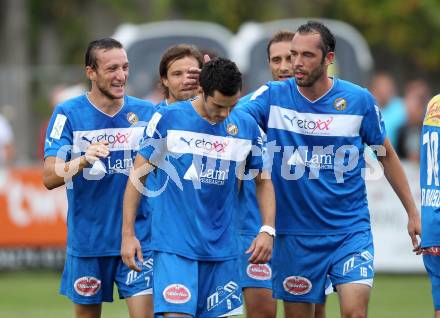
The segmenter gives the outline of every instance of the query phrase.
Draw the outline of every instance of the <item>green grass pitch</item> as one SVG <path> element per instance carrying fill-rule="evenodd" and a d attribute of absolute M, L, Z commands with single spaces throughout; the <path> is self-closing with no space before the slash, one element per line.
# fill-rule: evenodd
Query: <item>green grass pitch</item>
<path fill-rule="evenodd" d="M 51 271 L 20 271 L 16 272 L 0 272 L 0 318 L 20 318 L 73 317 L 73 307 L 70 301 L 58 294 L 60 273 Z M 428 318 L 433 316 L 433 309 L 431 301 L 430 286 L 427 275 L 386 275 L 382 274 L 376 276 L 369 308 L 369 317 L 376 318 Z M 102 318 L 129 317 L 124 302 L 115 298 L 116 302 L 104 304 Z M 327 308 L 327 318 L 335 318 L 340 316 L 338 304 L 337 295 L 333 294 L 328 297 Z M 278 317 L 283 317 L 282 308 L 280 304 Z"/>

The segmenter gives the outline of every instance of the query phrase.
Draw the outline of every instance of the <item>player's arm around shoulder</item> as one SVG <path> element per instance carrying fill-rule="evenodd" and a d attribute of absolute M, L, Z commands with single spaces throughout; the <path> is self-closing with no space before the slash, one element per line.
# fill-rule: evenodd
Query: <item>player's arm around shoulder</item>
<path fill-rule="evenodd" d="M 385 176 L 391 185 L 394 191 L 401 201 L 408 215 L 408 224 L 407 228 L 413 244 L 413 249 L 416 253 L 420 253 L 420 245 L 416 236 L 421 236 L 421 225 L 420 216 L 411 193 L 407 178 L 400 161 L 388 138 L 386 138 L 383 145 L 385 152 L 385 156 L 378 156 L 378 160 L 382 163 Z"/>
<path fill-rule="evenodd" d="M 250 115 L 265 132 L 267 129 L 267 123 L 269 116 L 271 100 L 271 81 L 262 86 L 252 93 L 245 96 L 240 100 L 236 107 L 240 110 Z"/>

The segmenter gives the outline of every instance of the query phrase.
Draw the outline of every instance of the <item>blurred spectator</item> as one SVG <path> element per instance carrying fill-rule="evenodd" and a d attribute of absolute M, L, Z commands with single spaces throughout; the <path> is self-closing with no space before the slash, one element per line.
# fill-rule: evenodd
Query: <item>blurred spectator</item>
<path fill-rule="evenodd" d="M 397 96 L 396 86 L 394 78 L 388 72 L 377 72 L 372 78 L 370 85 L 370 90 L 381 108 L 382 113 L 388 137 L 394 148 L 397 148 L 398 133 L 400 129 L 406 122 L 406 113 L 403 99 Z"/>
<path fill-rule="evenodd" d="M 82 84 L 77 84 L 72 86 L 58 85 L 52 90 L 50 100 L 51 112 L 52 114 L 53 110 L 57 105 L 66 100 L 77 96 L 82 94 L 88 89 Z M 44 151 L 45 139 L 47 127 L 49 123 L 49 118 L 43 122 L 39 130 L 37 146 L 37 159 L 42 159 L 43 161 L 44 155 Z"/>
<path fill-rule="evenodd" d="M 407 115 L 407 119 L 406 124 L 401 127 L 398 134 L 398 141 L 396 149 L 397 153 L 401 159 L 407 159 L 415 162 L 419 162 L 420 136 L 421 130 L 425 113 L 425 109 L 431 95 L 431 90 L 425 80 L 417 79 L 409 82 L 405 85 L 404 102 Z"/>
<path fill-rule="evenodd" d="M 14 157 L 15 151 L 14 142 L 14 138 L 12 129 L 7 119 L 0 113 L 0 168 L 7 166 L 11 164 Z"/>

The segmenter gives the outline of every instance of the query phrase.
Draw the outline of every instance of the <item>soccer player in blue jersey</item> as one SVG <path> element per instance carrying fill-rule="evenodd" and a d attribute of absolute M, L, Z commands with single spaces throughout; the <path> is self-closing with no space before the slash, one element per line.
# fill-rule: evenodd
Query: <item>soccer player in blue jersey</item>
<path fill-rule="evenodd" d="M 131 270 L 123 264 L 120 255 L 122 217 L 123 188 L 127 181 L 129 170 L 133 165 L 133 160 L 145 127 L 139 124 L 149 120 L 154 111 L 154 107 L 151 103 L 125 95 L 129 66 L 125 50 L 119 42 L 110 38 L 104 38 L 90 43 L 85 56 L 86 75 L 91 80 L 91 88 L 89 92 L 60 104 L 56 107 L 48 127 L 45 146 L 44 183 L 49 190 L 65 185 L 67 189 L 68 204 L 67 225 L 67 244 L 66 261 L 62 277 L 60 293 L 71 299 L 74 304 L 76 317 L 101 317 L 102 302 L 111 302 L 113 298 L 113 284 L 117 284 L 120 297 L 126 298 L 131 318 L 152 317 L 152 259 L 149 253 L 149 237 L 145 231 L 139 231 L 149 226 L 143 213 L 136 214 L 136 228 L 144 255 L 141 273 Z"/>
<path fill-rule="evenodd" d="M 136 268 L 135 258 L 141 251 L 133 225 L 142 186 L 148 173 L 155 166 L 165 171 L 172 180 L 163 192 L 153 215 L 152 238 L 155 264 L 154 287 L 154 299 L 155 313 L 168 316 L 216 317 L 236 314 L 241 307 L 241 289 L 236 279 L 239 253 L 237 242 L 235 206 L 239 177 L 248 178 L 255 176 L 257 195 L 264 225 L 261 232 L 252 243 L 248 250 L 251 263 L 267 262 L 270 257 L 274 233 L 274 195 L 272 182 L 262 177 L 261 137 L 255 121 L 248 115 L 233 109 L 239 98 L 242 83 L 241 74 L 234 63 L 225 59 L 214 59 L 203 66 L 200 76 L 200 85 L 203 91 L 199 97 L 191 101 L 176 102 L 168 107 L 162 107 L 152 118 L 146 130 L 147 138 L 137 156 L 124 196 L 122 255 L 125 263 L 131 268 Z"/>
<path fill-rule="evenodd" d="M 423 234 L 421 244 L 424 264 L 430 278 L 432 286 L 432 295 L 435 313 L 435 318 L 440 318 L 440 212 L 440 199 L 439 164 L 439 144 L 440 122 L 440 95 L 437 95 L 429 102 L 423 124 L 421 149 L 420 156 L 420 176 L 421 198 L 421 213 Z"/>
<path fill-rule="evenodd" d="M 159 70 L 160 82 L 165 98 L 155 107 L 165 107 L 177 101 L 183 101 L 195 97 L 198 93 L 198 85 L 186 87 L 185 82 L 190 70 L 200 70 L 203 64 L 203 59 L 202 55 L 196 47 L 188 44 L 180 44 L 172 46 L 165 51 L 161 58 L 159 65 Z M 169 179 L 167 178 L 161 181 L 158 175 L 161 171 L 157 171 L 149 176 L 146 187 L 150 191 L 148 196 L 143 201 L 144 205 L 142 208 L 146 213 L 150 213 L 154 210 L 153 206 L 155 201 L 160 199 L 160 195 L 165 188 Z"/>
<path fill-rule="evenodd" d="M 267 318 L 276 317 L 277 302 L 272 296 L 272 269 L 271 262 L 264 264 L 252 264 L 248 262 L 249 255 L 245 254 L 251 241 L 257 236 L 262 223 L 256 197 L 254 180 L 245 180 L 242 183 L 239 193 L 239 200 L 238 213 L 240 240 L 240 247 L 242 254 L 240 258 L 240 275 L 241 279 L 240 284 L 243 289 L 243 294 L 246 307 L 246 316 L 250 318 Z M 293 76 L 293 71 L 291 66 L 290 47 L 290 43 L 294 35 L 293 32 L 283 30 L 274 34 L 267 45 L 267 58 L 273 80 L 285 80 Z M 253 96 L 253 92 L 240 99 L 239 104 L 246 103 Z"/>
<path fill-rule="evenodd" d="M 246 307 L 246 316 L 251 318 L 255 317 L 275 317 L 277 305 L 276 301 L 272 296 L 272 282 L 271 278 L 272 270 L 271 263 L 254 265 L 248 263 L 246 255 L 244 252 L 247 249 L 248 243 L 258 232 L 261 222 L 255 195 L 255 187 L 253 181 L 243 181 L 241 190 L 239 194 L 239 228 L 241 239 L 243 255 L 240 260 L 241 280 Z M 285 30 L 281 30 L 273 35 L 267 46 L 267 57 L 273 80 L 276 81 L 287 80 L 293 76 L 293 70 L 291 62 L 290 49 L 290 45 L 295 33 Z M 325 318 L 325 303 L 320 304 L 315 304 L 315 314 L 314 318 Z M 246 103 L 252 96 L 255 92 L 252 92 L 240 99 L 239 104 Z M 326 283 L 326 288 L 331 292 L 331 284 L 328 279 Z"/>
<path fill-rule="evenodd" d="M 267 135 L 267 156 L 273 159 L 272 176 L 276 193 L 276 224 L 277 236 L 274 243 L 273 268 L 273 296 L 284 301 L 286 317 L 313 317 L 314 303 L 322 303 L 324 299 L 324 284 L 328 274 L 338 292 L 342 317 L 366 317 L 368 304 L 374 273 L 373 265 L 374 253 L 364 178 L 364 144 L 378 146 L 378 159 L 382 164 L 387 178 L 406 209 L 408 216 L 408 230 L 415 250 L 419 248 L 416 235 L 420 233 L 420 219 L 399 160 L 386 135 L 379 108 L 371 94 L 366 90 L 352 83 L 328 76 L 327 69 L 334 59 L 335 39 L 327 27 L 320 23 L 311 21 L 299 27 L 291 43 L 291 60 L 295 78 L 284 81 L 271 82 L 261 87 L 241 109 L 251 114 Z"/>

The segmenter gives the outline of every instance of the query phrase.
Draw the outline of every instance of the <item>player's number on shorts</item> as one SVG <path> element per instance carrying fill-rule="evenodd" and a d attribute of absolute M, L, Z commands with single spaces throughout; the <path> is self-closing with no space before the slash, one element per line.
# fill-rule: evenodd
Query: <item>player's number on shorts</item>
<path fill-rule="evenodd" d="M 363 277 L 367 277 L 368 275 L 367 268 L 365 267 L 361 267 L 360 270 L 360 275 Z"/>
<path fill-rule="evenodd" d="M 427 145 L 427 152 L 426 150 L 427 158 L 427 185 L 430 186 L 432 185 L 432 177 L 434 174 L 434 180 L 435 186 L 439 186 L 438 169 L 439 171 L 438 162 L 438 133 L 434 131 L 435 132 L 426 132 L 423 136 L 423 146 Z"/>

